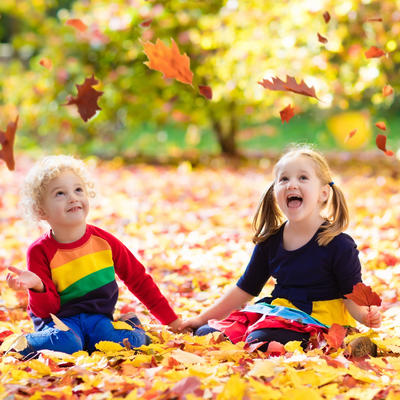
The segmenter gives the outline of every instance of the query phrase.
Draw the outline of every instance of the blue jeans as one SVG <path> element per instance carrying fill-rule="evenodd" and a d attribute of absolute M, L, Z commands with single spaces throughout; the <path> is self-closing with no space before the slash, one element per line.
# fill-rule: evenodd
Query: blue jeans
<path fill-rule="evenodd" d="M 71 329 L 67 331 L 60 330 L 56 327 L 53 321 L 47 324 L 40 330 L 26 335 L 28 346 L 23 350 L 19 352 L 23 355 L 27 355 L 44 349 L 63 352 L 71 354 L 77 351 L 85 350 L 90 353 L 95 350 L 95 344 L 101 341 L 111 341 L 123 345 L 123 340 L 127 338 L 132 347 L 136 348 L 150 343 L 150 340 L 143 330 L 139 328 L 134 328 L 134 330 L 123 330 L 114 328 L 109 317 L 101 314 L 90 314 L 83 313 L 59 319 Z"/>

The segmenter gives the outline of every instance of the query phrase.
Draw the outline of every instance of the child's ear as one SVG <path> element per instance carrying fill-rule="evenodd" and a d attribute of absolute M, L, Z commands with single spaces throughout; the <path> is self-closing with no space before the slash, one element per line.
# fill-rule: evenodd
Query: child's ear
<path fill-rule="evenodd" d="M 330 187 L 329 184 L 327 184 L 322 186 L 320 194 L 320 199 L 322 204 L 326 202 L 329 198 L 330 191 Z"/>
<path fill-rule="evenodd" d="M 38 207 L 37 210 L 37 214 L 40 220 L 46 220 L 46 214 L 44 210 L 40 207 Z"/>

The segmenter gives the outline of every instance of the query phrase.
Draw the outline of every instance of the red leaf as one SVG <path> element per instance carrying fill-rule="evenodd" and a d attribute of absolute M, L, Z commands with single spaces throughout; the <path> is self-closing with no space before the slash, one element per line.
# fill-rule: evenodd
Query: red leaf
<path fill-rule="evenodd" d="M 94 78 L 93 74 L 91 78 L 86 78 L 82 85 L 76 85 L 78 92 L 77 97 L 68 96 L 68 102 L 64 105 L 69 105 L 76 104 L 80 115 L 85 122 L 89 119 L 95 114 L 97 110 L 101 110 L 97 103 L 98 99 L 103 93 L 94 89 L 91 87 L 99 82 Z"/>
<path fill-rule="evenodd" d="M 173 78 L 181 82 L 192 85 L 193 74 L 190 68 L 190 59 L 186 54 L 180 55 L 178 47 L 172 38 L 172 43 L 171 48 L 167 47 L 161 40 L 157 39 L 156 44 L 150 42 L 146 42 L 143 44 L 145 53 L 149 60 L 150 61 L 144 63 L 150 68 L 159 71 L 163 73 L 164 78 Z"/>
<path fill-rule="evenodd" d="M 352 138 L 354 136 L 357 131 L 357 129 L 355 129 L 350 132 L 349 133 L 345 140 L 346 143 L 350 138 Z"/>
<path fill-rule="evenodd" d="M 323 17 L 326 23 L 328 23 L 330 21 L 331 17 L 328 11 L 327 11 L 323 13 Z"/>
<path fill-rule="evenodd" d="M 370 286 L 368 286 L 361 282 L 360 282 L 353 286 L 353 292 L 344 296 L 353 301 L 357 304 L 361 306 L 370 306 L 374 305 L 379 306 L 381 305 L 381 299 L 377 293 L 373 292 Z"/>
<path fill-rule="evenodd" d="M 39 64 L 45 68 L 49 70 L 53 69 L 52 68 L 52 61 L 48 58 L 45 57 L 39 61 Z"/>
<path fill-rule="evenodd" d="M 199 85 L 198 87 L 199 89 L 199 93 L 206 98 L 210 100 L 212 99 L 212 91 L 211 87 L 207 86 L 203 86 Z"/>
<path fill-rule="evenodd" d="M 392 87 L 390 86 L 392 85 L 385 85 L 382 90 L 382 95 L 385 97 L 390 96 L 394 91 Z"/>
<path fill-rule="evenodd" d="M 284 123 L 286 120 L 287 124 L 294 115 L 295 115 L 293 106 L 289 104 L 289 105 L 280 111 L 280 114 L 282 123 Z"/>
<path fill-rule="evenodd" d="M 320 34 L 321 33 L 317 33 L 318 39 L 318 41 L 324 44 L 328 42 L 328 39 Z"/>
<path fill-rule="evenodd" d="M 365 52 L 366 59 L 367 58 L 377 58 L 381 57 L 386 54 L 385 53 L 384 51 L 375 46 L 371 46 L 370 49 Z"/>
<path fill-rule="evenodd" d="M 391 150 L 387 150 L 386 147 L 386 143 L 387 139 L 385 135 L 379 134 L 378 134 L 376 138 L 376 146 L 386 154 L 386 155 L 391 156 L 394 154 Z"/>
<path fill-rule="evenodd" d="M 19 117 L 18 114 L 15 120 L 16 121 L 8 123 L 5 133 L 4 131 L 0 131 L 0 143 L 2 147 L 0 151 L 0 159 L 4 160 L 9 170 L 14 170 L 15 166 L 15 163 L 13 149 L 15 139 L 15 135 L 18 123 Z"/>
<path fill-rule="evenodd" d="M 386 129 L 386 125 L 385 122 L 381 121 L 380 121 L 376 123 L 375 126 L 384 131 L 386 131 L 387 127 Z"/>
<path fill-rule="evenodd" d="M 286 353 L 286 351 L 284 347 L 281 343 L 275 341 L 271 341 L 268 346 L 267 350 L 267 354 L 269 355 L 278 356 L 282 355 Z"/>
<path fill-rule="evenodd" d="M 145 20 L 141 23 L 140 24 L 141 27 L 149 27 L 151 25 L 152 21 L 152 19 L 148 19 L 146 20 Z"/>
<path fill-rule="evenodd" d="M 336 350 L 341 347 L 342 344 L 347 332 L 347 329 L 342 326 L 338 324 L 334 323 L 329 329 L 328 333 L 324 333 L 324 337 L 330 347 Z"/>
<path fill-rule="evenodd" d="M 88 28 L 86 24 L 84 23 L 79 19 L 69 19 L 66 21 L 66 25 L 69 25 L 75 28 L 81 32 L 85 32 L 87 29 Z"/>
<path fill-rule="evenodd" d="M 280 79 L 276 77 L 273 77 L 271 82 L 265 79 L 261 82 L 257 82 L 262 86 L 267 89 L 277 91 L 290 91 L 295 93 L 312 97 L 318 99 L 315 93 L 315 89 L 312 87 L 308 87 L 305 83 L 303 79 L 300 84 L 297 83 L 295 78 L 287 75 L 287 81 L 285 82 Z"/>

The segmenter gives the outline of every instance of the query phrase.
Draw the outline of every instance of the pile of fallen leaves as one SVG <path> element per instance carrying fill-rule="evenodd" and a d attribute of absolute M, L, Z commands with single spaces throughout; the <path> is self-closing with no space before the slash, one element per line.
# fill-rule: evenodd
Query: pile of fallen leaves
<path fill-rule="evenodd" d="M 349 202 L 352 220 L 349 232 L 358 243 L 365 283 L 381 296 L 384 313 L 382 328 L 371 331 L 360 327 L 362 335 L 370 337 L 378 348 L 377 357 L 355 358 L 348 354 L 348 342 L 359 334 L 347 335 L 342 342 L 329 337 L 315 349 L 304 352 L 297 342 L 290 342 L 284 348 L 276 347 L 265 353 L 241 343 L 234 345 L 215 334 L 204 337 L 195 337 L 190 334 L 174 334 L 158 324 L 137 300 L 122 286 L 115 316 L 131 311 L 138 314 L 153 342 L 138 349 L 130 349 L 108 342 L 99 343 L 97 352 L 90 355 L 83 351 L 71 355 L 45 351 L 36 359 L 24 360 L 15 352 L 3 353 L 0 363 L 0 398 L 63 399 L 103 399 L 107 398 L 148 399 L 311 399 L 400 399 L 400 306 L 399 300 L 400 276 L 400 209 L 399 178 L 389 169 L 381 170 L 378 175 L 368 164 L 338 171 L 335 183 L 343 188 Z M 92 206 L 89 221 L 113 233 L 127 245 L 147 267 L 178 313 L 184 318 L 193 316 L 214 302 L 242 273 L 252 252 L 251 221 L 260 197 L 271 179 L 269 167 L 245 167 L 238 169 L 222 166 L 192 168 L 190 164 L 184 162 L 178 167 L 125 166 L 116 161 L 107 163 L 89 159 L 98 188 L 98 196 Z M 25 293 L 17 294 L 6 287 L 4 279 L 8 265 L 23 267 L 26 248 L 45 228 L 30 224 L 20 218 L 18 189 L 32 161 L 21 156 L 16 170 L 12 173 L 0 167 L 0 269 L 1 273 L 0 328 L 0 342 L 7 341 L 15 335 L 32 331 L 32 326 L 25 312 L 27 299 Z M 272 286 L 268 284 L 261 295 L 267 294 Z"/>

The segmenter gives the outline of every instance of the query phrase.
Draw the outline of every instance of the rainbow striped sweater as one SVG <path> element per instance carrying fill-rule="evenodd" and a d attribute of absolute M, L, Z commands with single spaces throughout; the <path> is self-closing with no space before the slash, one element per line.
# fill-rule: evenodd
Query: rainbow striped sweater
<path fill-rule="evenodd" d="M 32 244 L 28 249 L 27 256 L 28 269 L 40 277 L 45 287 L 45 291 L 41 293 L 29 290 L 29 299 L 28 310 L 37 330 L 50 320 L 50 312 L 62 318 L 81 313 L 105 314 L 111 318 L 118 298 L 118 287 L 115 277 L 115 273 L 125 283 L 128 288 L 149 310 L 161 323 L 168 324 L 178 318 L 167 300 L 162 294 L 150 275 L 146 273 L 144 266 L 139 262 L 126 246 L 111 234 L 93 225 L 87 225 L 86 231 L 83 237 L 72 243 L 59 243 L 52 237 L 51 232 L 46 233 Z"/>

